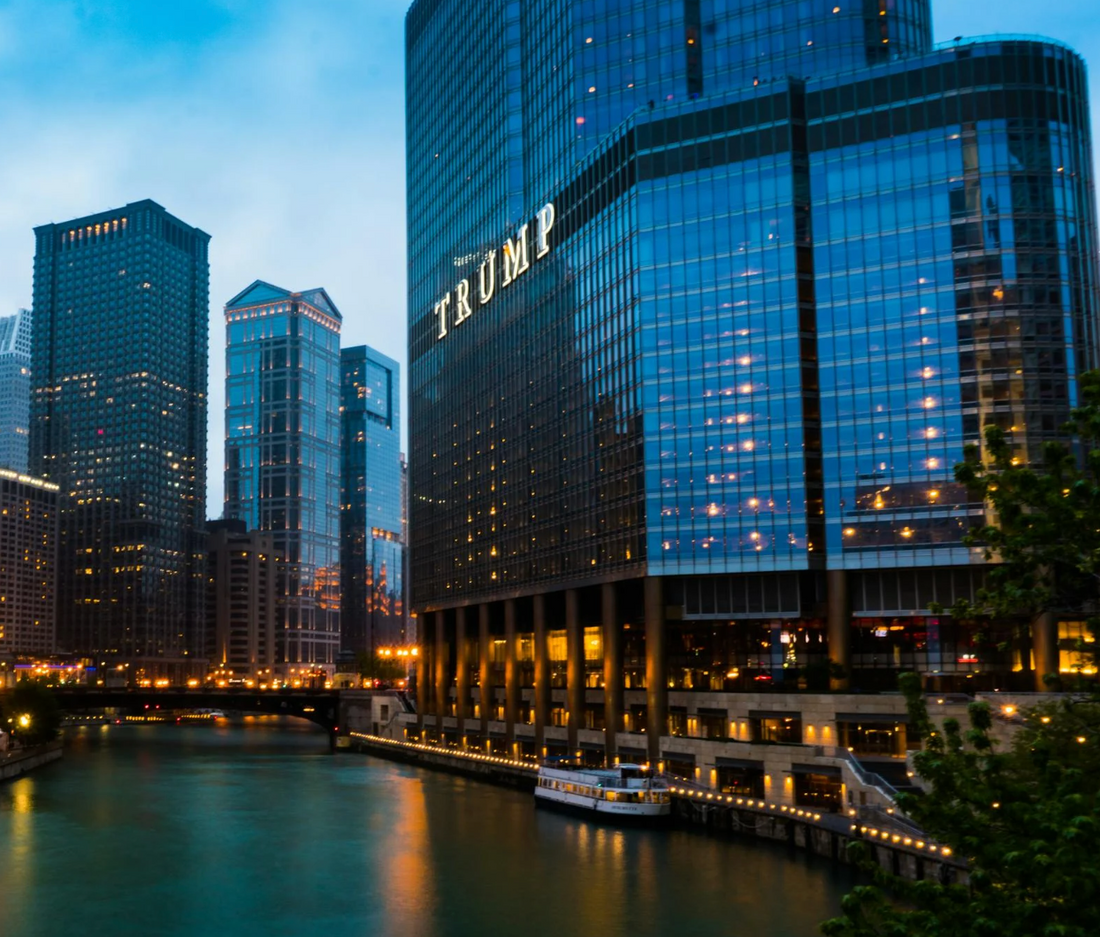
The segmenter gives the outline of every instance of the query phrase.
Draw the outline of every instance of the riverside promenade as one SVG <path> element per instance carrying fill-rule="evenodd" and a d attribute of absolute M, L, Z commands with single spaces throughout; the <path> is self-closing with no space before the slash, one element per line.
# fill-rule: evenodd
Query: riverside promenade
<path fill-rule="evenodd" d="M 41 766 L 60 759 L 63 753 L 61 740 L 57 740 L 41 746 L 0 753 L 0 782 L 8 781 Z"/>
<path fill-rule="evenodd" d="M 927 841 L 918 830 L 899 817 L 883 814 L 862 816 L 855 809 L 844 813 L 826 813 L 773 803 L 759 799 L 722 794 L 679 779 L 672 779 L 671 791 L 674 821 L 685 826 L 702 827 L 716 834 L 743 836 L 782 842 L 843 864 L 848 864 L 847 844 L 858 839 L 866 842 L 876 862 L 887 870 L 912 881 L 928 879 L 947 882 L 966 882 L 966 865 L 951 853 L 950 848 Z M 490 754 L 448 748 L 351 731 L 349 744 L 341 747 L 392 760 L 466 776 L 496 784 L 533 790 L 537 779 L 537 764 Z"/>

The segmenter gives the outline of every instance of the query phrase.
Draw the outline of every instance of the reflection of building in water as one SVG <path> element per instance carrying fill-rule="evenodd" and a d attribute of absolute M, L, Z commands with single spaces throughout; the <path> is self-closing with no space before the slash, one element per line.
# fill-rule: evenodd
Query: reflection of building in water
<path fill-rule="evenodd" d="M 339 565 L 340 430 L 339 417 L 339 338 L 341 315 L 322 288 L 296 294 L 257 280 L 225 305 L 227 332 L 225 517 L 243 520 L 249 528 L 270 533 L 282 566 L 277 592 L 276 660 L 286 673 L 313 664 L 331 671 L 339 645 L 340 627 Z"/>
<path fill-rule="evenodd" d="M 988 424 L 1003 425 L 1023 461 L 1067 419 L 1078 369 L 1096 363 L 1096 242 L 1083 62 L 1068 48 L 1036 39 L 932 45 L 928 0 L 902 0 L 866 16 L 862 5 L 807 11 L 793 0 L 714 5 L 532 3 L 489 8 L 465 67 L 440 73 L 436 65 L 465 9 L 457 0 L 417 0 L 407 16 L 411 594 L 421 625 L 420 704 L 428 734 L 505 751 L 654 759 L 698 779 L 824 804 L 838 792 L 835 761 L 812 766 L 783 746 L 835 743 L 868 710 L 895 721 L 901 704 L 866 692 L 894 688 L 899 670 L 917 669 L 941 689 L 1032 687 L 1059 664 L 1059 627 L 1068 653 L 1075 623 L 964 625 L 927 609 L 974 597 L 983 580 L 983 557 L 963 540 L 985 514 L 954 481 L 952 467 Z M 473 134 L 436 134 L 488 88 L 498 89 L 504 115 Z M 780 691 L 830 688 L 864 690 L 864 696 L 808 702 Z M 751 740 L 774 730 L 784 736 L 764 758 Z M 903 754 L 903 732 L 892 733 L 894 756 Z"/>
<path fill-rule="evenodd" d="M 341 518 L 341 565 L 343 574 L 342 651 L 375 653 L 378 648 L 406 644 L 404 580 L 405 553 L 403 496 L 404 476 L 400 445 L 400 387 L 398 363 L 366 346 L 342 349 L 341 358 L 342 479 Z"/>

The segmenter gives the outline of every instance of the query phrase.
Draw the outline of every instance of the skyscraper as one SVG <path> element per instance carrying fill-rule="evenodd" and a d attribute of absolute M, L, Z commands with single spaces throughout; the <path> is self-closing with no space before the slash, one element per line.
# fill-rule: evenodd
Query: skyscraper
<path fill-rule="evenodd" d="M 208 348 L 208 235 L 182 221 L 147 199 L 119 209 L 36 228 L 32 362 L 31 472 L 61 486 L 58 586 L 58 647 L 62 650 L 112 658 L 148 672 L 182 676 L 203 641 L 206 405 Z"/>
<path fill-rule="evenodd" d="M 208 523 L 208 575 L 207 654 L 211 669 L 224 675 L 256 680 L 269 679 L 275 668 L 276 600 L 279 566 L 270 532 L 248 531 L 242 520 L 217 520 Z"/>
<path fill-rule="evenodd" d="M 0 655 L 46 656 L 54 651 L 57 572 L 58 487 L 54 484 L 0 467 Z"/>
<path fill-rule="evenodd" d="M 1036 685 L 1069 651 L 1075 623 L 992 622 L 982 628 L 928 611 L 974 595 L 984 578 L 983 555 L 963 542 L 985 513 L 953 479 L 952 468 L 988 424 L 1003 426 L 1023 461 L 1056 436 L 1072 405 L 1077 371 L 1097 363 L 1096 228 L 1084 62 L 1059 42 L 1008 38 L 933 46 L 928 0 L 814 6 L 792 0 L 671 4 L 637 0 L 608 4 L 563 0 L 483 4 L 475 34 L 463 29 L 469 9 L 457 0 L 416 0 L 406 18 L 409 281 L 411 590 L 423 637 L 421 696 L 432 732 L 537 748 L 596 746 L 609 755 L 688 756 L 679 736 L 728 739 L 799 704 L 742 709 L 746 693 L 829 682 L 866 690 L 892 688 L 901 669 L 917 669 L 944 690 Z M 849 730 L 836 712 L 827 719 L 831 739 Z M 476 119 L 490 98 L 500 119 Z M 716 762 L 699 747 L 695 767 Z M 439 69 L 443 54 L 464 66 Z"/>
<path fill-rule="evenodd" d="M 28 454 L 30 407 L 31 326 L 32 318 L 29 310 L 21 309 L 13 316 L 0 318 L 0 466 L 19 472 L 26 472 L 28 468 Z"/>
<path fill-rule="evenodd" d="M 342 485 L 341 546 L 342 597 L 342 650 L 374 655 L 378 648 L 404 643 L 404 544 L 400 439 L 400 393 L 399 366 L 395 361 L 364 345 L 341 350 Z"/>
<path fill-rule="evenodd" d="M 340 313 L 322 288 L 296 293 L 257 280 L 226 304 L 227 348 L 225 432 L 225 518 L 243 520 L 249 529 L 270 533 L 281 567 L 277 598 L 276 649 L 278 664 L 290 680 L 318 668 L 331 672 L 340 643 L 340 551 L 339 528 L 340 484 Z"/>

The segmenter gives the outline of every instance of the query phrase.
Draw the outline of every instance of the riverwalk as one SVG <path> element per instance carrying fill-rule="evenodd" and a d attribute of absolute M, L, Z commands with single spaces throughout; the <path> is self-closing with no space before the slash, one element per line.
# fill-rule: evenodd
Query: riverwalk
<path fill-rule="evenodd" d="M 855 810 L 844 813 L 829 813 L 718 792 L 674 778 L 671 785 L 673 816 L 679 824 L 703 828 L 721 834 L 748 836 L 786 843 L 843 864 L 849 863 L 847 844 L 859 840 L 866 842 L 876 863 L 907 880 L 966 881 L 966 865 L 949 848 L 926 840 L 917 829 L 898 817 L 883 814 L 870 820 Z M 388 759 L 462 775 L 510 787 L 534 790 L 539 766 L 531 761 L 382 737 L 353 731 L 349 748 Z"/>
<path fill-rule="evenodd" d="M 41 766 L 60 759 L 63 753 L 62 742 L 58 740 L 41 746 L 0 753 L 0 782 L 10 780 Z"/>

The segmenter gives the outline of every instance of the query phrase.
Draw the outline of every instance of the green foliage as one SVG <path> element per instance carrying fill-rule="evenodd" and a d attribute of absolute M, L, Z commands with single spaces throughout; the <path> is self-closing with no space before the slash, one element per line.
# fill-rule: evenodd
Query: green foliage
<path fill-rule="evenodd" d="M 967 486 L 972 495 L 986 502 L 992 512 L 988 524 L 972 531 L 966 543 L 983 548 L 987 559 L 997 561 L 975 605 L 960 601 L 950 612 L 958 618 L 1034 616 L 1045 611 L 1081 617 L 1096 634 L 1100 585 L 1100 370 L 1083 373 L 1079 381 L 1080 402 L 1065 429 L 1072 445 L 1050 442 L 1043 446 L 1040 464 L 1032 466 L 1014 450 L 1010 436 L 997 426 L 986 428 L 985 461 L 978 446 L 967 446 L 963 462 L 955 468 L 956 479 Z"/>
<path fill-rule="evenodd" d="M 999 751 L 993 740 L 994 714 L 986 703 L 971 703 L 967 730 L 956 720 L 946 720 L 939 729 L 930 721 L 918 674 L 901 677 L 912 726 L 924 741 L 924 749 L 913 757 L 917 773 L 931 787 L 925 795 L 899 795 L 899 805 L 934 840 L 947 845 L 968 863 L 969 885 L 905 882 L 872 865 L 865 845 L 856 843 L 854 858 L 870 872 L 875 884 L 857 888 L 844 899 L 843 916 L 821 925 L 827 937 L 1081 937 L 1098 934 L 1100 891 L 1100 700 L 1068 699 L 1028 711 L 1008 750 Z"/>
<path fill-rule="evenodd" d="M 365 652 L 361 652 L 357 655 L 356 662 L 357 671 L 361 677 L 368 679 L 375 679 L 385 681 L 396 681 L 406 678 L 408 665 L 405 658 L 384 658 L 371 655 Z"/>
<path fill-rule="evenodd" d="M 0 699 L 0 714 L 5 730 L 11 733 L 12 737 L 28 747 L 51 741 L 58 736 L 62 718 L 62 712 L 52 691 L 44 685 L 35 681 L 25 680 L 20 682 Z M 27 726 L 20 725 L 23 716 L 27 716 Z"/>

